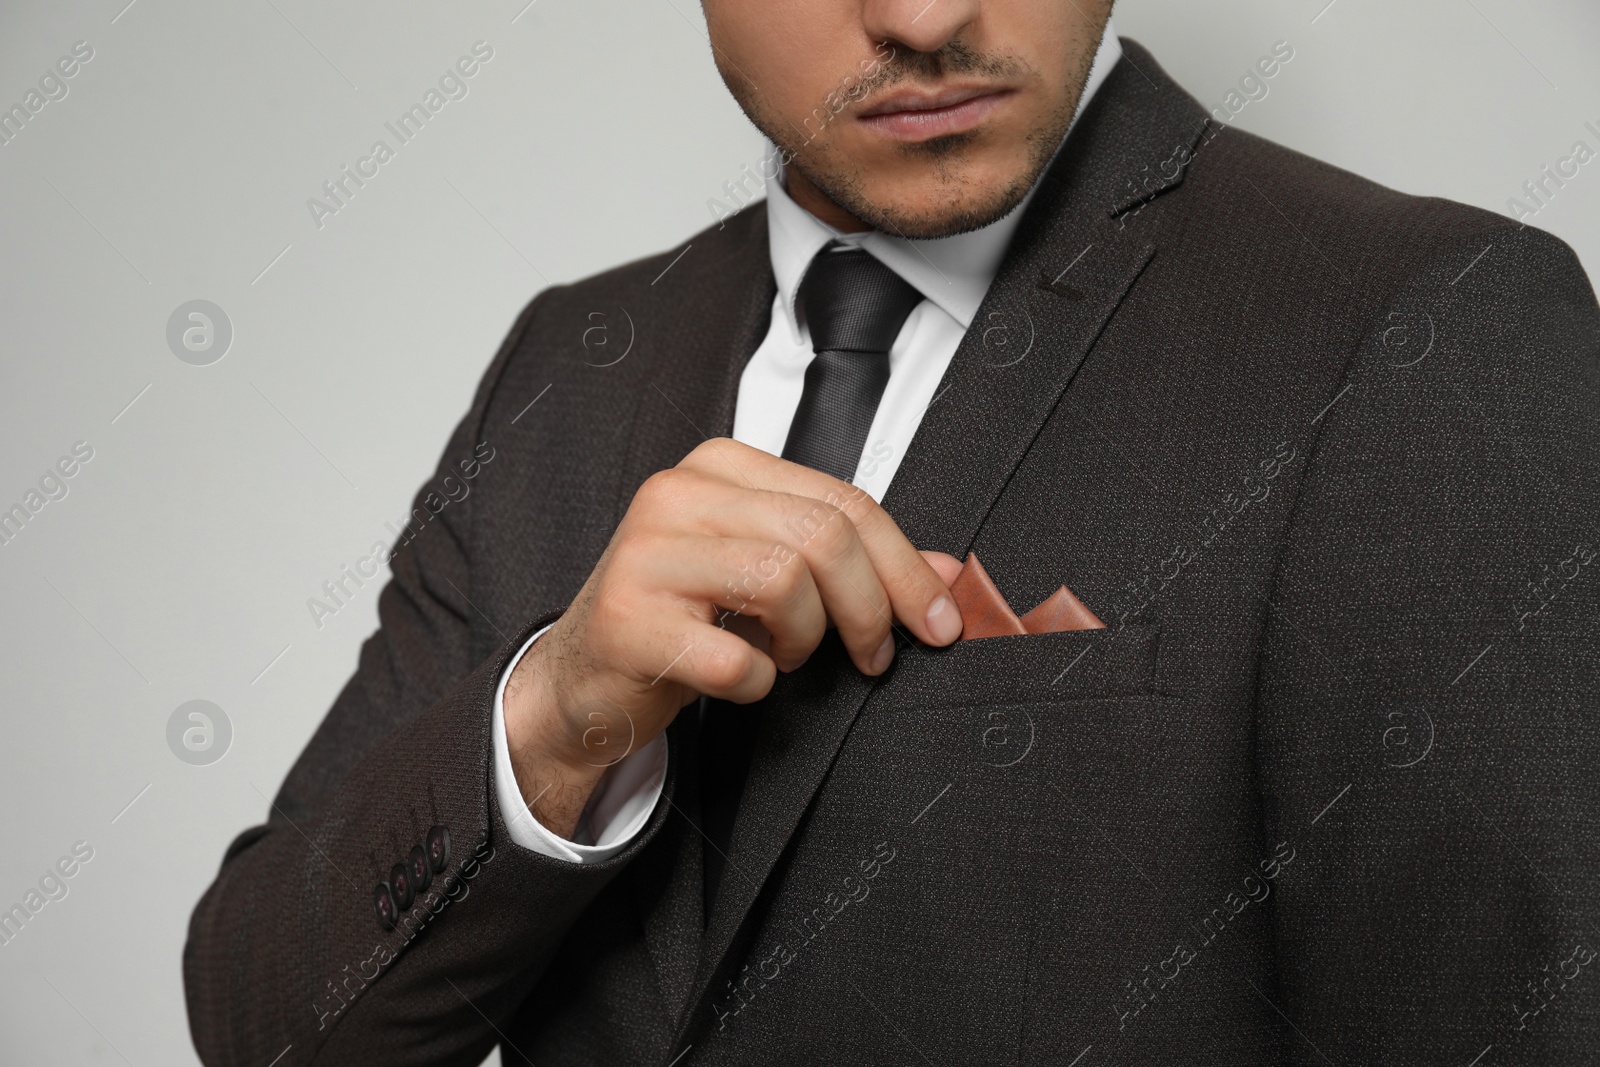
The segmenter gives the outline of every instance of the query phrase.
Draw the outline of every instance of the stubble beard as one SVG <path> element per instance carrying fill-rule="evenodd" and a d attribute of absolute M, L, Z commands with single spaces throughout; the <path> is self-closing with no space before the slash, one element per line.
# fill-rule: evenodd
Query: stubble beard
<path fill-rule="evenodd" d="M 1042 175 L 1068 130 L 1087 82 L 1094 55 L 1093 47 L 1081 54 L 1062 100 L 1023 136 L 1028 161 L 1019 173 L 997 189 L 983 190 L 963 176 L 963 162 L 982 134 L 976 131 L 901 145 L 896 148 L 904 159 L 931 164 L 942 203 L 931 209 L 917 210 L 871 200 L 866 192 L 868 169 L 848 163 L 831 145 L 826 134 L 806 138 L 768 112 L 753 89 L 738 78 L 728 79 L 729 88 L 753 124 L 779 148 L 786 167 L 793 167 L 833 203 L 869 226 L 901 237 L 924 239 L 947 237 L 984 227 L 1010 214 Z M 936 75 L 943 71 L 973 71 L 1042 81 L 1037 73 L 1011 57 L 980 57 L 954 43 L 936 54 L 899 53 L 863 84 L 860 97 L 890 82 L 913 82 L 915 74 Z"/>

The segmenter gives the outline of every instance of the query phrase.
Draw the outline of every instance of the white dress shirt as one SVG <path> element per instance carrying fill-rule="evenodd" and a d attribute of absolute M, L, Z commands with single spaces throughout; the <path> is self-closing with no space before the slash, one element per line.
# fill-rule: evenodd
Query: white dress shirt
<path fill-rule="evenodd" d="M 946 238 L 913 240 L 876 230 L 842 234 L 795 203 L 778 181 L 767 188 L 770 260 L 777 288 L 768 332 L 743 371 L 737 392 L 733 438 L 774 455 L 781 454 L 803 390 L 804 371 L 815 355 L 798 300 L 799 283 L 814 257 L 831 242 L 862 248 L 916 288 L 925 298 L 908 316 L 889 352 L 891 374 L 875 415 L 853 483 L 881 502 L 964 334 L 969 329 L 1035 189 L 1007 216 L 978 230 Z M 493 731 L 497 798 L 513 842 L 547 856 L 579 863 L 597 862 L 621 852 L 646 823 L 660 798 L 668 760 L 665 734 L 620 760 L 606 775 L 587 806 L 573 841 L 554 834 L 529 812 L 516 783 L 505 736 L 503 698 L 509 667 L 496 692 Z M 1073 120 L 1077 118 L 1123 53 L 1109 21 Z"/>

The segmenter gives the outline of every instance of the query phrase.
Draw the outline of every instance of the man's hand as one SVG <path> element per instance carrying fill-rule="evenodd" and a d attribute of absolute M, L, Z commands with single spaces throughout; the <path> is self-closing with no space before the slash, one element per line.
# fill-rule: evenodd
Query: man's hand
<path fill-rule="evenodd" d="M 927 645 L 946 646 L 960 635 L 963 620 L 947 589 L 960 564 L 946 554 L 917 552 L 878 503 L 852 485 L 728 439 L 712 439 L 699 446 L 674 468 L 655 474 L 641 486 L 606 550 L 568 610 L 515 666 L 504 696 L 507 740 L 519 788 L 536 817 L 555 833 L 570 837 L 588 799 L 607 767 L 664 731 L 680 709 L 704 695 L 740 703 L 756 702 L 769 692 L 779 671 L 793 671 L 807 660 L 832 625 L 859 670 L 879 675 L 893 662 L 895 620 Z"/>

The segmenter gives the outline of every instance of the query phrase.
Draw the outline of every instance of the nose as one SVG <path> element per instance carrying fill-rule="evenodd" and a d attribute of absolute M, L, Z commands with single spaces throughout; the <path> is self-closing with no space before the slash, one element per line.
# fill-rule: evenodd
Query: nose
<path fill-rule="evenodd" d="M 864 0 L 862 17 L 864 28 L 873 40 L 899 43 L 916 52 L 933 53 L 947 45 L 977 18 L 981 9 L 981 0 Z"/>

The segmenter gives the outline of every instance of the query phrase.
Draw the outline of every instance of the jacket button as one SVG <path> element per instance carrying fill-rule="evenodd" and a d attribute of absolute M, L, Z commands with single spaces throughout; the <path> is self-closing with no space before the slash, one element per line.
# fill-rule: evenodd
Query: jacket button
<path fill-rule="evenodd" d="M 397 863 L 391 870 L 388 883 L 393 895 L 395 904 L 399 910 L 404 911 L 410 907 L 413 899 L 412 885 L 405 864 Z"/>
<path fill-rule="evenodd" d="M 380 882 L 376 887 L 374 893 L 374 906 L 380 926 L 386 930 L 393 929 L 396 922 L 396 910 L 389 886 Z"/>
<path fill-rule="evenodd" d="M 428 859 L 434 873 L 442 872 L 449 863 L 451 855 L 451 841 L 448 827 L 441 825 L 435 825 L 428 832 L 426 842 Z"/>
<path fill-rule="evenodd" d="M 433 874 L 426 852 L 422 846 L 418 845 L 412 848 L 408 857 L 407 866 L 414 892 L 420 894 L 430 886 Z"/>

